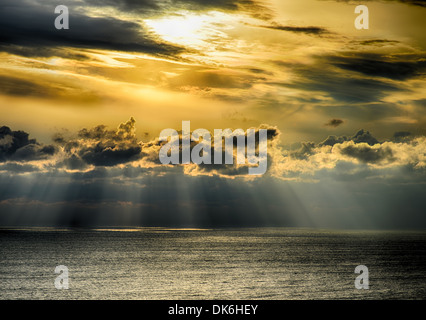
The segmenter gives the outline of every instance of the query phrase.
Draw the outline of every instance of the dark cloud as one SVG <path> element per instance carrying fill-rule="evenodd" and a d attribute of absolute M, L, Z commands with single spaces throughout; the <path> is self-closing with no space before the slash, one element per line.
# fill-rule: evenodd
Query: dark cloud
<path fill-rule="evenodd" d="M 50 156 L 54 155 L 56 151 L 57 151 L 55 147 L 51 145 L 42 146 L 37 144 L 28 144 L 16 150 L 16 151 L 11 158 L 13 160 L 21 161 L 36 160 L 49 158 Z"/>
<path fill-rule="evenodd" d="M 161 2 L 154 0 L 84 0 L 85 4 L 89 6 L 102 7 L 110 6 L 118 9 L 121 11 L 127 11 L 138 12 L 139 14 L 143 14 L 147 15 L 160 9 L 161 7 Z M 167 1 L 164 1 L 165 4 Z"/>
<path fill-rule="evenodd" d="M 370 132 L 363 129 L 361 129 L 355 133 L 352 137 L 340 136 L 338 137 L 334 135 L 328 136 L 325 140 L 320 143 L 319 142 L 319 146 L 333 146 L 336 144 L 340 144 L 346 141 L 352 141 L 355 143 L 366 143 L 372 146 L 380 142 L 373 136 L 372 136 Z"/>
<path fill-rule="evenodd" d="M 413 100 L 412 102 L 416 105 L 423 107 L 426 107 L 426 99 L 420 99 L 418 100 Z"/>
<path fill-rule="evenodd" d="M 394 1 L 398 1 L 400 2 L 409 4 L 414 5 L 425 7 L 426 7 L 426 1 L 424 0 L 396 0 Z"/>
<path fill-rule="evenodd" d="M 393 136 L 395 138 L 403 138 L 407 137 L 411 135 L 411 133 L 406 131 L 397 131 L 399 132 L 395 132 Z"/>
<path fill-rule="evenodd" d="M 370 39 L 372 40 L 367 40 L 359 41 L 358 43 L 361 45 L 371 45 L 380 46 L 387 45 L 391 45 L 399 43 L 400 42 L 395 40 L 379 39 Z"/>
<path fill-rule="evenodd" d="M 34 139 L 29 139 L 29 134 L 23 131 L 12 131 L 9 127 L 3 126 L 0 129 L 0 163 L 8 160 L 19 161 L 27 161 L 45 159 L 50 157 L 57 151 L 55 147 L 51 145 L 43 145 L 39 143 Z"/>
<path fill-rule="evenodd" d="M 313 62 L 306 64 L 275 61 L 276 64 L 285 68 L 287 72 L 291 72 L 296 75 L 295 80 L 283 83 L 275 83 L 279 85 L 309 92 L 323 92 L 338 102 L 354 104 L 378 103 L 383 101 L 384 97 L 395 91 L 405 91 L 409 89 L 400 81 L 412 79 L 421 79 L 426 73 L 426 55 L 417 53 L 409 54 L 392 53 L 385 55 L 364 51 L 362 52 L 351 51 L 332 55 L 321 55 L 313 56 Z"/>
<path fill-rule="evenodd" d="M 426 7 L 426 1 L 424 0 L 387 0 L 390 1 L 395 1 L 411 5 L 419 6 L 424 7 Z"/>
<path fill-rule="evenodd" d="M 32 82 L 27 80 L 17 78 L 12 76 L 8 76 L 0 75 L 0 92 L 8 95 L 19 96 L 30 96 L 43 97 L 47 97 L 51 95 L 49 89 L 44 86 Z"/>
<path fill-rule="evenodd" d="M 355 135 L 350 138 L 350 140 L 354 141 L 356 143 L 366 143 L 372 146 L 380 142 L 374 137 L 370 134 L 370 132 L 363 129 L 360 129 Z"/>
<path fill-rule="evenodd" d="M 135 133 L 135 121 L 132 117 L 130 120 L 124 123 L 120 124 L 117 130 L 109 130 L 103 124 L 90 129 L 83 129 L 78 132 L 77 138 L 71 139 L 67 139 L 59 135 L 55 135 L 55 141 L 62 145 L 68 157 L 61 164 L 71 169 L 82 168 L 86 165 L 105 166 L 112 166 L 137 160 L 141 158 L 142 145 L 137 140 Z"/>
<path fill-rule="evenodd" d="M 340 119 L 332 119 L 328 121 L 325 125 L 326 126 L 337 127 L 344 123 L 344 121 Z"/>
<path fill-rule="evenodd" d="M 18 48 L 38 48 L 34 50 L 27 50 L 26 54 L 32 52 L 37 55 L 37 49 L 42 56 L 44 51 L 63 46 L 106 49 L 141 52 L 159 55 L 174 55 L 183 49 L 162 42 L 152 36 L 138 24 L 134 22 L 121 20 L 111 17 L 91 17 L 84 14 L 80 10 L 70 13 L 70 28 L 66 30 L 57 30 L 54 26 L 54 21 L 57 16 L 54 12 L 54 6 L 41 5 L 35 2 L 23 2 L 10 4 L 6 1 L 0 4 L 0 42 L 2 50 L 16 53 Z"/>
<path fill-rule="evenodd" d="M 7 162 L 5 163 L 1 163 L 0 166 L 0 171 L 6 171 L 10 173 L 11 174 L 18 173 L 22 173 L 35 172 L 39 171 L 39 167 L 29 164 L 22 163 L 16 162 Z"/>
<path fill-rule="evenodd" d="M 144 15 L 151 15 L 155 13 L 171 11 L 174 12 L 177 10 L 187 10 L 196 11 L 211 10 L 215 9 L 218 10 L 235 11 L 243 9 L 247 10 L 252 9 L 261 8 L 260 4 L 252 0 L 216 0 L 212 1 L 200 0 L 85 0 L 86 5 L 99 6 L 110 6 L 118 9 L 122 11 L 133 12 L 137 12 Z"/>
<path fill-rule="evenodd" d="M 86 162 L 78 155 L 74 153 L 70 155 L 65 159 L 57 164 L 58 167 L 64 167 L 73 170 L 83 170 L 87 168 L 88 166 L 87 162 Z"/>
<path fill-rule="evenodd" d="M 361 78 L 352 78 L 331 72 L 327 74 L 322 73 L 318 75 L 314 73 L 310 80 L 308 74 L 306 74 L 306 82 L 301 83 L 297 83 L 294 87 L 300 88 L 311 91 L 321 91 L 325 92 L 337 101 L 343 101 L 349 103 L 365 103 L 380 100 L 386 96 L 388 92 L 401 90 L 397 86 L 386 82 L 371 79 Z"/>
<path fill-rule="evenodd" d="M 261 27 L 276 30 L 292 32 L 297 33 L 302 33 L 312 35 L 320 35 L 324 34 L 329 33 L 328 30 L 322 27 L 312 26 L 287 26 L 277 24 L 273 24 L 269 25 L 266 25 Z"/>
<path fill-rule="evenodd" d="M 307 159 L 309 156 L 314 154 L 315 143 L 311 142 L 303 142 L 302 141 L 301 146 L 298 150 L 290 152 L 290 156 L 296 159 L 303 160 Z"/>
<path fill-rule="evenodd" d="M 417 6 L 426 7 L 426 1 L 424 0 L 365 0 L 366 3 L 375 1 L 377 2 L 381 1 L 390 2 L 399 2 L 405 4 Z M 358 5 L 359 3 L 359 1 L 351 0 L 335 0 L 333 1 L 340 2 L 345 2 Z M 328 1 L 330 0 L 326 0 L 324 1 Z"/>
<path fill-rule="evenodd" d="M 388 147 L 384 147 L 382 146 L 378 148 L 374 148 L 368 145 L 362 144 L 361 145 L 357 144 L 352 144 L 354 145 L 349 145 L 341 148 L 340 150 L 341 154 L 349 156 L 357 159 L 362 162 L 367 163 L 377 163 L 381 162 L 385 160 L 390 161 L 394 161 L 392 150 Z"/>
<path fill-rule="evenodd" d="M 420 56 L 412 58 L 408 57 L 399 57 L 401 59 L 407 59 L 405 60 L 398 60 L 398 57 L 391 59 L 376 55 L 369 54 L 364 57 L 362 56 L 351 57 L 338 56 L 330 57 L 329 59 L 332 64 L 342 69 L 358 72 L 370 76 L 382 77 L 394 80 L 404 80 L 418 76 L 424 75 L 424 71 L 426 68 L 426 56 Z"/>
<path fill-rule="evenodd" d="M 17 45 L 9 43 L 0 43 L 0 51 L 4 51 L 12 54 L 19 55 L 25 57 L 41 57 L 45 58 L 54 56 L 78 61 L 87 61 L 89 60 L 96 61 L 97 59 L 93 57 L 89 57 L 88 55 L 81 53 L 75 53 L 68 50 L 64 47 L 43 47 L 43 48 L 36 46 L 33 47 L 24 45 Z M 49 69 L 49 66 L 43 64 L 43 68 Z M 37 62 L 32 62 L 35 64 Z"/>
<path fill-rule="evenodd" d="M 318 57 L 316 63 L 307 65 L 282 62 L 275 63 L 284 67 L 298 76 L 298 80 L 291 82 L 276 84 L 283 86 L 310 92 L 323 92 L 331 97 L 336 101 L 348 103 L 366 103 L 379 101 L 383 98 L 390 92 L 403 90 L 399 85 L 378 79 L 373 79 L 360 76 L 354 76 L 334 70 L 331 66 L 328 58 Z"/>
<path fill-rule="evenodd" d="M 273 73 L 272 72 L 257 68 L 249 68 L 248 71 L 249 71 L 256 74 L 260 74 L 273 75 Z"/>
<path fill-rule="evenodd" d="M 333 146 L 336 144 L 338 144 L 343 143 L 343 142 L 348 140 L 349 139 L 345 136 L 342 136 L 338 137 L 334 135 L 330 135 L 323 141 L 318 145 L 321 146 Z"/>
<path fill-rule="evenodd" d="M 232 139 L 233 145 L 232 156 L 233 160 L 233 164 L 224 164 L 227 150 L 224 147 L 225 139 L 221 140 L 223 144 L 221 158 L 222 156 L 222 164 L 213 164 L 215 163 L 207 164 L 201 163 L 201 164 L 188 167 L 186 172 L 191 175 L 198 176 L 196 175 L 212 174 L 229 177 L 242 176 L 248 176 L 248 164 L 241 165 L 237 164 L 237 148 L 239 137 L 243 141 L 245 146 L 247 146 L 247 130 L 242 134 L 235 134 Z M 277 127 L 272 126 L 265 124 L 263 124 L 253 130 L 256 130 L 254 135 L 255 139 L 255 147 L 256 153 L 258 153 L 259 147 L 259 130 L 263 129 L 267 130 L 267 143 L 271 144 L 273 142 L 277 141 L 281 133 L 280 132 Z M 182 163 L 182 137 L 180 134 L 179 139 L 179 162 Z M 214 148 L 216 141 L 214 141 L 214 134 L 210 133 L 212 138 L 211 143 L 210 155 L 213 157 L 214 153 Z M 190 153 L 200 143 L 198 142 L 191 141 L 190 148 Z M 272 157 L 268 154 L 267 161 L 267 169 L 271 166 Z M 156 148 L 154 162 L 160 163 L 158 159 L 158 150 Z"/>
<path fill-rule="evenodd" d="M 176 7 L 182 6 L 188 9 L 196 10 L 199 9 L 208 9 L 206 10 L 215 9 L 220 9 L 234 11 L 234 10 L 247 9 L 251 8 L 256 9 L 262 8 L 256 1 L 250 0 L 216 0 L 212 1 L 198 0 L 172 0 L 170 2 L 172 7 L 178 6 Z"/>
<path fill-rule="evenodd" d="M 136 160 L 140 158 L 141 146 L 119 146 L 112 144 L 99 143 L 92 147 L 83 147 L 79 152 L 80 158 L 89 164 L 92 164 L 98 166 L 112 166 L 123 163 L 130 162 Z"/>
<path fill-rule="evenodd" d="M 256 76 L 252 76 L 224 71 L 222 72 L 215 70 L 190 70 L 180 74 L 179 76 L 174 77 L 169 80 L 169 83 L 172 88 L 185 88 L 186 86 L 195 87 L 202 89 L 217 88 L 228 88 L 247 89 L 251 87 L 254 83 L 260 79 L 264 79 Z"/>
<path fill-rule="evenodd" d="M 77 81 L 75 84 L 65 83 L 60 83 L 48 82 L 47 80 L 34 78 L 30 79 L 22 79 L 18 77 L 2 75 L 0 75 L 0 93 L 3 93 L 7 95 L 18 96 L 29 96 L 41 98 L 49 98 L 70 100 L 87 103 L 99 102 L 100 98 L 99 94 L 92 90 L 82 87 Z"/>
<path fill-rule="evenodd" d="M 393 140 L 397 142 L 405 142 L 409 141 L 411 137 L 411 133 L 407 131 L 397 131 L 399 132 L 395 132 L 393 136 Z"/>

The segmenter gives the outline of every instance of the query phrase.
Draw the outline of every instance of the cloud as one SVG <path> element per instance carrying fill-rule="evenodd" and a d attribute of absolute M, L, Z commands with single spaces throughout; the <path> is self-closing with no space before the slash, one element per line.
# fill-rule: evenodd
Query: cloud
<path fill-rule="evenodd" d="M 398 1 L 400 2 L 409 4 L 423 7 L 426 7 L 426 4 L 424 0 L 395 0 L 393 1 Z"/>
<path fill-rule="evenodd" d="M 8 174 L 15 174 L 32 172 L 36 172 L 40 170 L 40 168 L 34 165 L 29 164 L 25 163 L 13 162 L 2 162 L 4 163 L 0 163 L 0 171 L 6 171 L 10 173 Z"/>
<path fill-rule="evenodd" d="M 290 156 L 297 159 L 307 159 L 310 155 L 314 154 L 315 143 L 311 142 L 301 142 L 301 146 L 298 150 L 290 152 Z"/>
<path fill-rule="evenodd" d="M 161 5 L 161 1 L 149 0 L 84 0 L 85 4 L 89 6 L 103 7 L 108 6 L 112 7 L 117 8 L 121 11 L 130 11 L 137 12 L 140 14 L 145 14 L 152 13 L 152 11 L 156 11 L 160 9 Z"/>
<path fill-rule="evenodd" d="M 39 143 L 34 139 L 29 139 L 29 134 L 23 131 L 14 131 L 6 126 L 0 127 L 0 163 L 8 160 L 19 161 L 28 161 L 46 159 L 53 155 L 57 151 L 54 145 L 43 145 Z"/>
<path fill-rule="evenodd" d="M 397 2 L 405 4 L 423 7 L 426 7 L 426 4 L 424 0 L 384 0 L 382 1 L 391 2 Z M 359 2 L 354 0 L 335 0 L 333 1 L 340 2 L 346 2 L 352 4 L 359 4 Z M 367 4 L 369 2 L 377 1 L 377 2 L 382 0 L 366 0 Z M 330 0 L 325 0 L 328 1 Z"/>
<path fill-rule="evenodd" d="M 366 143 L 370 145 L 374 145 L 378 143 L 379 143 L 377 139 L 370 134 L 370 132 L 363 129 L 360 129 L 353 137 L 352 136 L 350 140 L 356 143 Z"/>
<path fill-rule="evenodd" d="M 18 76 L 0 75 L 0 93 L 13 96 L 22 97 L 28 96 L 28 97 L 60 99 L 64 100 L 88 103 L 98 102 L 100 99 L 100 94 L 94 90 L 84 87 L 80 82 L 76 81 L 73 83 L 67 79 L 62 79 L 63 83 L 59 82 L 56 83 L 42 77 L 32 77 L 27 79 L 23 79 Z"/>
<path fill-rule="evenodd" d="M 379 163 L 385 161 L 392 162 L 396 159 L 393 156 L 392 149 L 388 146 L 381 146 L 377 145 L 375 146 L 371 146 L 366 143 L 357 143 L 350 141 L 339 145 L 335 146 L 337 152 L 341 153 L 343 155 L 351 157 L 365 163 Z"/>
<path fill-rule="evenodd" d="M 134 118 L 121 124 L 114 130 L 101 125 L 88 129 L 82 129 L 76 135 L 66 136 L 57 134 L 53 137 L 54 145 L 42 145 L 23 131 L 13 131 L 7 127 L 0 127 L 0 160 L 5 163 L 20 163 L 20 165 L 2 166 L 0 170 L 16 174 L 34 171 L 50 172 L 52 170 L 74 173 L 73 179 L 92 179 L 120 177 L 132 180 L 143 174 L 182 174 L 192 176 L 216 176 L 233 179 L 237 177 L 254 178 L 248 174 L 249 163 L 237 164 L 237 137 L 233 138 L 234 147 L 232 151 L 233 164 L 196 164 L 162 165 L 159 160 L 159 152 L 164 143 L 157 138 L 147 142 L 142 142 L 137 139 Z M 391 139 L 380 142 L 368 131 L 361 129 L 351 136 L 329 136 L 323 141 L 317 144 L 313 142 L 302 142 L 297 150 L 284 149 L 279 143 L 280 132 L 277 127 L 264 124 L 255 128 L 256 150 L 258 149 L 259 129 L 266 129 L 268 147 L 266 176 L 290 179 L 305 179 L 324 169 L 330 170 L 341 167 L 341 162 L 352 163 L 358 166 L 362 164 L 376 168 L 400 167 L 409 166 L 417 170 L 426 167 L 426 137 L 413 137 L 407 132 L 397 132 Z M 190 152 L 203 141 L 198 142 L 192 141 L 190 145 Z M 179 155 L 180 163 L 182 158 L 182 143 L 180 143 Z M 209 153 L 214 155 L 214 138 Z M 27 161 L 32 161 L 32 167 L 23 167 Z M 247 143 L 247 131 L 244 131 L 243 140 Z M 223 149 L 222 158 L 224 159 L 227 151 Z"/>
<path fill-rule="evenodd" d="M 277 24 L 273 24 L 269 25 L 264 25 L 260 27 L 270 29 L 298 33 L 302 33 L 310 35 L 322 35 L 330 32 L 328 30 L 322 27 L 314 26 L 288 26 Z"/>
<path fill-rule="evenodd" d="M 350 56 L 335 56 L 329 57 L 330 62 L 335 66 L 343 69 L 360 73 L 369 76 L 388 78 L 394 80 L 405 80 L 424 75 L 424 71 L 426 70 L 426 55 L 402 56 L 397 55 L 389 57 L 385 57 L 377 54 L 366 54 L 358 53 L 356 57 Z"/>
<path fill-rule="evenodd" d="M 398 142 L 402 142 L 406 141 L 410 138 L 411 134 L 410 132 L 406 131 L 397 131 L 399 132 L 395 132 L 393 136 L 393 139 Z"/>
<path fill-rule="evenodd" d="M 209 175 L 217 175 L 223 177 L 233 178 L 238 176 L 247 177 L 254 177 L 249 175 L 248 174 L 248 169 L 250 165 L 248 163 L 244 164 L 237 164 L 237 145 L 239 135 L 236 135 L 233 139 L 234 146 L 233 153 L 233 165 L 209 164 L 202 164 L 195 166 L 188 166 L 184 172 L 193 176 L 206 174 Z M 279 139 L 281 133 L 277 127 L 266 124 L 262 124 L 258 127 L 250 129 L 255 129 L 255 149 L 257 153 L 259 149 L 259 129 L 267 130 L 267 147 L 272 149 Z M 271 158 L 268 152 L 266 161 L 267 167 L 267 171 L 271 164 Z M 244 132 L 244 143 L 247 147 L 247 129 Z M 225 159 L 226 150 L 222 150 L 222 159 Z M 211 155 L 214 151 L 214 145 L 218 142 L 213 142 L 212 144 Z"/>
<path fill-rule="evenodd" d="M 137 140 L 135 133 L 135 120 L 131 118 L 127 122 L 120 124 L 116 130 L 109 130 L 103 124 L 90 129 L 83 129 L 78 132 L 77 138 L 66 139 L 57 135 L 54 137 L 56 142 L 62 144 L 66 157 L 61 163 L 71 169 L 84 168 L 85 164 L 97 166 L 113 166 L 137 160 L 141 158 L 142 145 Z"/>
<path fill-rule="evenodd" d="M 54 8 L 59 4 L 53 1 L 21 1 L 3 0 L 0 5 L 0 50 L 18 55 L 44 57 L 64 54 L 62 47 L 101 49 L 144 53 L 176 59 L 178 54 L 184 52 L 184 48 L 161 40 L 158 36 L 146 29 L 144 24 L 134 19 L 135 12 L 140 17 L 156 17 L 168 14 L 179 14 L 179 11 L 190 11 L 194 12 L 210 10 L 235 11 L 243 11 L 259 18 L 269 18 L 270 14 L 269 10 L 256 1 L 248 0 L 226 0 L 212 1 L 190 0 L 143 0 L 139 1 L 129 0 L 109 0 L 101 1 L 97 0 L 69 1 L 65 4 L 70 10 L 70 28 L 66 30 L 55 30 L 54 21 L 58 15 L 54 13 Z M 92 11 L 106 8 L 110 7 L 114 15 L 100 15 Z"/>
<path fill-rule="evenodd" d="M 402 171 L 411 170 L 413 175 L 422 174 L 426 169 L 426 136 L 408 138 L 407 135 L 403 141 L 388 140 L 380 142 L 367 131 L 360 129 L 353 137 L 339 136 L 330 136 L 322 142 L 317 145 L 313 143 L 302 143 L 302 147 L 298 150 L 294 151 L 283 150 L 278 148 L 270 151 L 272 156 L 270 175 L 285 179 L 308 181 L 317 181 L 331 174 L 337 177 L 351 180 L 364 178 L 373 176 L 378 179 L 389 178 L 398 174 Z"/>
<path fill-rule="evenodd" d="M 318 145 L 323 146 L 333 146 L 338 143 L 343 143 L 343 142 L 348 140 L 348 138 L 344 136 L 342 136 L 338 137 L 334 135 L 330 135 L 323 141 Z"/>
<path fill-rule="evenodd" d="M 182 165 L 184 174 L 195 176 L 218 176 L 232 179 L 238 177 L 253 178 L 253 176 L 248 174 L 248 170 L 251 165 L 247 163 L 243 164 L 237 164 L 237 149 L 238 141 L 242 137 L 245 147 L 247 144 L 247 129 L 242 134 L 236 133 L 233 138 L 233 148 L 232 152 L 233 164 L 213 164 L 213 160 L 211 164 L 197 164 L 191 163 Z M 279 141 L 280 132 L 277 127 L 264 124 L 262 124 L 254 129 L 255 135 L 255 147 L 256 153 L 258 153 L 259 145 L 259 130 L 262 129 L 267 130 L 266 135 L 268 147 L 269 149 Z M 151 159 L 154 158 L 156 163 L 159 163 L 158 154 L 160 147 L 163 143 L 158 144 L 154 143 L 155 148 L 152 148 Z M 210 154 L 213 158 L 215 145 L 214 134 L 210 133 L 212 138 L 210 152 Z M 181 163 L 182 157 L 182 135 L 179 135 L 179 160 Z M 197 142 L 191 141 L 190 148 L 190 153 L 198 145 L 203 141 Z M 224 162 L 228 151 L 222 147 L 222 161 Z M 267 166 L 267 170 L 271 164 L 270 158 L 265 159 Z"/>
<path fill-rule="evenodd" d="M 336 127 L 337 127 L 344 123 L 344 121 L 340 119 L 332 119 L 328 121 L 325 125 L 325 126 Z"/>
<path fill-rule="evenodd" d="M 66 30 L 57 30 L 53 23 L 56 16 L 53 12 L 54 6 L 42 5 L 35 2 L 8 3 L 7 1 L 0 4 L 0 34 L 1 50 L 19 54 L 19 48 L 25 48 L 21 51 L 27 55 L 31 52 L 36 55 L 38 50 L 42 56 L 45 50 L 64 46 L 69 47 L 90 48 L 147 53 L 155 55 L 174 55 L 181 51 L 181 48 L 162 42 L 154 37 L 139 24 L 132 21 L 122 20 L 112 17 L 92 17 L 85 14 L 80 10 L 76 10 L 70 14 L 70 28 Z M 27 47 L 38 49 L 29 51 Z"/>
<path fill-rule="evenodd" d="M 258 8 L 262 6 L 255 1 L 249 0 L 217 0 L 213 1 L 197 0 L 104 0 L 85 0 L 86 5 L 99 6 L 110 6 L 126 12 L 138 12 L 139 14 L 146 15 L 158 14 L 159 12 L 163 12 L 181 10 L 201 11 L 208 10 L 224 10 L 229 11 L 246 10 Z"/>
<path fill-rule="evenodd" d="M 197 88 L 200 90 L 208 90 L 212 88 L 231 89 L 249 89 L 257 81 L 264 79 L 257 76 L 253 76 L 230 71 L 222 70 L 188 70 L 175 77 L 169 79 L 170 88 L 178 88 L 182 90 Z"/>
<path fill-rule="evenodd" d="M 114 130 L 103 125 L 99 125 L 89 129 L 83 128 L 76 134 L 67 136 L 57 133 L 52 138 L 54 145 L 42 145 L 33 140 L 28 139 L 28 134 L 22 131 L 12 131 L 7 127 L 2 127 L 0 131 L 0 148 L 2 161 L 26 161 L 51 159 L 50 163 L 40 165 L 46 172 L 55 168 L 70 170 L 77 172 L 84 172 L 104 167 L 114 167 L 127 164 L 132 166 L 119 173 L 134 176 L 146 168 L 163 168 L 164 173 L 168 171 L 167 166 L 162 165 L 159 160 L 159 151 L 166 142 L 162 142 L 157 138 L 147 142 L 139 141 L 136 135 L 135 121 L 132 116 L 127 122 L 121 124 Z M 173 165 L 173 167 L 184 167 L 187 174 L 194 175 L 216 175 L 231 176 L 241 175 L 248 176 L 248 164 L 240 165 L 236 163 L 238 134 L 233 139 L 234 150 L 232 150 L 233 164 L 229 165 L 210 165 L 206 164 L 194 165 Z M 259 149 L 259 129 L 267 129 L 267 143 L 276 143 L 280 133 L 276 127 L 265 125 L 261 125 L 255 129 L 255 150 Z M 203 143 L 202 139 L 200 142 L 191 141 L 190 152 L 198 145 Z M 180 136 L 180 151 L 179 158 L 181 163 L 182 155 L 182 136 Z M 247 144 L 246 130 L 243 137 L 243 143 Z M 211 156 L 214 152 L 214 139 L 212 139 Z M 223 149 L 222 157 L 224 160 L 227 151 Z"/>
<path fill-rule="evenodd" d="M 377 46 L 392 45 L 400 43 L 400 42 L 395 40 L 381 39 L 370 39 L 372 40 L 367 40 L 359 41 L 359 44 L 362 45 L 370 45 Z"/>
<path fill-rule="evenodd" d="M 399 84 L 381 80 L 368 78 L 362 75 L 350 75 L 332 67 L 328 58 L 316 57 L 313 63 L 308 64 L 296 63 L 277 62 L 277 64 L 284 67 L 295 75 L 294 80 L 281 83 L 277 85 L 308 92 L 312 95 L 313 92 L 321 92 L 327 96 L 331 97 L 334 101 L 354 104 L 374 102 L 380 101 L 390 93 L 404 90 Z"/>
<path fill-rule="evenodd" d="M 348 138 L 349 137 L 343 136 L 337 137 L 333 135 L 329 136 L 323 141 L 318 145 L 321 146 L 333 146 L 338 143 L 340 144 L 346 141 L 352 141 L 356 143 L 366 143 L 370 145 L 374 145 L 380 142 L 373 136 L 372 136 L 370 132 L 363 129 L 358 130 L 353 136 Z"/>
<path fill-rule="evenodd" d="M 322 98 L 322 100 L 334 104 L 342 103 L 356 105 L 371 103 L 381 103 L 395 101 L 391 97 L 396 96 L 401 92 L 416 92 L 422 85 L 426 67 L 426 54 L 413 48 L 411 53 L 401 54 L 401 48 L 389 48 L 385 49 L 368 47 L 359 44 L 357 50 L 351 50 L 336 52 L 332 54 L 323 54 L 311 55 L 308 62 L 275 61 L 274 63 L 283 69 L 282 71 L 292 75 L 285 81 L 274 81 L 274 84 L 299 91 L 299 95 L 307 94 Z"/>
<path fill-rule="evenodd" d="M 9 76 L 0 75 L 0 92 L 10 95 L 17 96 L 28 96 L 45 97 L 50 96 L 49 89 L 43 86 L 28 80 L 20 79 L 15 77 Z"/>

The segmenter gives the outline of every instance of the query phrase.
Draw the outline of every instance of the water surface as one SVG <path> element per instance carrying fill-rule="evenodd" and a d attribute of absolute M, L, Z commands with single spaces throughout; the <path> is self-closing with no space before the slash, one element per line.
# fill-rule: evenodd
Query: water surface
<path fill-rule="evenodd" d="M 189 230 L 154 228 L 141 228 L 122 230 L 111 229 L 93 230 L 39 229 L 0 229 L 0 299 L 6 299 L 426 299 L 426 232 L 324 231 L 296 229 Z M 369 270 L 370 290 L 357 290 L 354 285 L 356 265 L 367 265 Z M 57 275 L 54 271 L 57 265 L 66 265 L 69 270 L 69 290 L 57 290 L 53 284 Z"/>

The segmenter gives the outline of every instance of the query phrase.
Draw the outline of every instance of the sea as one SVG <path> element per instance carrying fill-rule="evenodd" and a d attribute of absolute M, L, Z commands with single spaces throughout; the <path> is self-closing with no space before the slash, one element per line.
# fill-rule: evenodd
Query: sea
<path fill-rule="evenodd" d="M 337 299 L 426 299 L 426 232 L 416 231 L 355 231 L 273 228 L 233 229 L 111 228 L 86 229 L 26 228 L 0 228 L 0 300 L 26 299 L 131 300 L 158 300 L 183 299 L 187 300 L 230 299 L 276 300 Z M 55 280 L 65 273 L 55 273 L 56 266 L 65 266 L 68 272 L 68 289 L 55 287 Z M 367 277 L 368 288 L 357 289 L 355 283 L 357 276 Z M 362 273 L 356 273 L 355 268 L 360 265 L 367 267 Z"/>

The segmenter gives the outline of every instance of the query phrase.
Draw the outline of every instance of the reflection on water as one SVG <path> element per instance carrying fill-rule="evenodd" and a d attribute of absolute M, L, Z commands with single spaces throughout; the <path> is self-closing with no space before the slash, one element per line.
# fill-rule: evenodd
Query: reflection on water
<path fill-rule="evenodd" d="M 7 299 L 340 299 L 426 299 L 426 232 L 364 232 L 303 230 L 297 229 L 188 230 L 154 228 L 83 230 L 43 229 L 0 230 L 0 299 Z M 370 280 L 370 290 L 357 290 L 354 285 L 356 265 L 364 264 L 369 268 Z M 57 265 L 66 265 L 69 270 L 69 290 L 55 290 L 54 281 L 57 276 L 53 271 Z"/>

